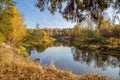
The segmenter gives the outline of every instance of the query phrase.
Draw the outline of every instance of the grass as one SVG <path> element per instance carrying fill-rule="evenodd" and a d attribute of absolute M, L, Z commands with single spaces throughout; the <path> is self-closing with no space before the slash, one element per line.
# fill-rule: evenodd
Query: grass
<path fill-rule="evenodd" d="M 29 58 L 22 57 L 19 50 L 11 47 L 5 44 L 0 44 L 0 80 L 113 80 L 113 79 L 106 76 L 102 76 L 98 74 L 92 74 L 94 75 L 90 74 L 80 75 L 75 75 L 70 72 L 66 72 L 61 70 L 56 69 L 54 65 L 48 66 L 49 67 L 42 66 L 38 63 L 32 62 L 34 61 L 29 60 Z"/>

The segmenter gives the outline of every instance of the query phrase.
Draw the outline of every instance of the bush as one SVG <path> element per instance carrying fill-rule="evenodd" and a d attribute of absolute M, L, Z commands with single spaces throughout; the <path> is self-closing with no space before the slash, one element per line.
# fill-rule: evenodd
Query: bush
<path fill-rule="evenodd" d="M 23 57 L 27 57 L 28 55 L 26 48 L 22 46 L 18 46 L 20 47 L 17 49 L 19 49 L 21 54 Z"/>

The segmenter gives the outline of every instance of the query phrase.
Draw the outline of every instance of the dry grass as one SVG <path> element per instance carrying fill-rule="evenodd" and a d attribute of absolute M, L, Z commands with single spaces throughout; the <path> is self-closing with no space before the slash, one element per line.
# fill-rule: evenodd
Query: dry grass
<path fill-rule="evenodd" d="M 54 65 L 52 65 L 48 67 L 44 67 L 40 65 L 35 63 L 27 58 L 24 58 L 20 56 L 20 52 L 17 50 L 4 44 L 1 44 L 0 47 L 0 80 L 114 80 L 111 78 L 109 78 L 105 76 L 103 76 L 96 74 L 92 75 L 88 74 L 80 76 L 75 75 L 70 72 L 67 72 L 56 69 Z"/>

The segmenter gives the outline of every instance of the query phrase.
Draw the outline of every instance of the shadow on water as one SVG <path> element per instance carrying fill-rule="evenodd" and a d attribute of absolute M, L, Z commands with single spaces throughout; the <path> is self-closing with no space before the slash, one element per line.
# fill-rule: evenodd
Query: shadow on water
<path fill-rule="evenodd" d="M 58 43 L 58 44 L 45 47 L 39 47 L 40 49 L 35 48 L 32 50 L 31 51 L 30 55 L 30 59 L 37 61 L 40 61 L 41 64 L 46 65 L 50 65 L 52 61 L 54 63 L 56 67 L 60 69 L 65 70 L 71 71 L 76 74 L 93 73 L 95 72 L 115 78 L 117 80 L 119 80 L 120 78 L 120 57 L 119 52 L 117 53 L 112 53 L 97 51 L 98 50 L 94 51 L 91 51 L 81 50 L 77 48 L 74 47 L 62 46 L 62 44 Z"/>

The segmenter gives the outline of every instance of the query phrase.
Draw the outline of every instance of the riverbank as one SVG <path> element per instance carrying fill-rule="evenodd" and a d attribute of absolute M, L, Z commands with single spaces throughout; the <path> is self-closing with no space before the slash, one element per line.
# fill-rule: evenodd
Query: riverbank
<path fill-rule="evenodd" d="M 78 48 L 83 50 L 87 50 L 96 51 L 97 50 L 98 52 L 98 50 L 102 52 L 119 52 L 120 50 L 120 39 L 119 38 L 115 38 L 101 39 L 97 40 L 99 39 L 92 38 L 84 39 L 76 38 L 73 42 L 72 40 L 72 45 L 76 46 Z"/>
<path fill-rule="evenodd" d="M 106 77 L 108 76 L 104 76 L 97 74 L 92 74 L 94 75 L 89 74 L 81 75 L 75 75 L 70 72 L 67 72 L 56 69 L 54 65 L 52 65 L 48 67 L 43 66 L 38 63 L 36 63 L 30 60 L 26 57 L 21 56 L 21 52 L 17 49 L 12 47 L 5 44 L 0 44 L 0 80 L 89 80 L 87 79 L 92 80 L 114 80 L 111 78 Z"/>

